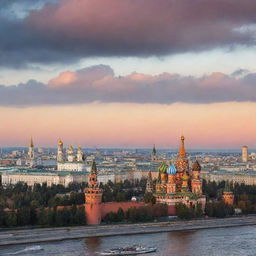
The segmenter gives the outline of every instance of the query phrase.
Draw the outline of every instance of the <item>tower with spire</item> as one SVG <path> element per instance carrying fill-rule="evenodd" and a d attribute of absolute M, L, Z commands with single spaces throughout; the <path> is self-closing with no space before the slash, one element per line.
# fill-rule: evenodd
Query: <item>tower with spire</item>
<path fill-rule="evenodd" d="M 233 205 L 234 203 L 234 195 L 230 188 L 229 182 L 227 180 L 225 183 L 225 189 L 224 187 L 222 198 L 225 203 L 229 205 Z"/>
<path fill-rule="evenodd" d="M 35 164 L 35 156 L 34 149 L 34 145 L 32 137 L 31 137 L 28 149 L 28 152 L 26 164 L 30 166 L 28 167 L 33 167 Z"/>
<path fill-rule="evenodd" d="M 34 158 L 34 145 L 32 137 L 31 137 L 28 149 L 28 158 L 31 160 L 35 159 Z"/>
<path fill-rule="evenodd" d="M 185 142 L 185 137 L 183 136 L 181 136 L 181 142 L 179 152 L 176 161 L 175 165 L 177 170 L 176 180 L 177 184 L 177 190 L 181 192 L 182 188 L 184 182 L 183 181 L 186 175 L 188 175 L 189 171 L 189 162 L 187 158 L 184 140 Z"/>
<path fill-rule="evenodd" d="M 101 208 L 102 196 L 103 192 L 101 188 L 100 190 L 98 179 L 97 181 L 97 168 L 95 160 L 93 160 L 91 168 L 91 171 L 88 180 L 88 186 L 85 190 L 85 210 L 86 214 L 87 224 L 93 224 L 91 225 L 100 224 L 101 220 Z"/>
<path fill-rule="evenodd" d="M 153 162 L 157 160 L 157 154 L 155 146 L 155 145 L 154 143 L 151 155 L 151 161 Z"/>

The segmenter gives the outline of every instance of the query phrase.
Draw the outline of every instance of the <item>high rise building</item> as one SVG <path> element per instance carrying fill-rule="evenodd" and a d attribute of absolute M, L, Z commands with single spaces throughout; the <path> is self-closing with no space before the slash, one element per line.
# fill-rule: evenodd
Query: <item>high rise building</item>
<path fill-rule="evenodd" d="M 242 162 L 246 163 L 247 161 L 248 163 L 248 147 L 247 146 L 243 146 L 242 149 Z"/>

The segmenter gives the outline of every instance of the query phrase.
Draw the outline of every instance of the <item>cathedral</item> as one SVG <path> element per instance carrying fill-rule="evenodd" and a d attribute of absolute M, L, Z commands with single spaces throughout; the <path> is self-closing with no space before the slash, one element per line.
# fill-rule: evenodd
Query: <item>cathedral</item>
<path fill-rule="evenodd" d="M 188 159 L 186 154 L 184 142 L 185 140 L 184 136 L 181 136 L 181 143 L 178 155 L 174 163 L 170 162 L 169 164 L 163 161 L 158 169 L 159 173 L 159 177 L 154 189 L 153 187 L 153 183 L 149 180 L 152 179 L 150 172 L 147 187 L 147 191 L 154 191 L 155 198 L 157 203 L 163 203 L 168 205 L 168 210 L 170 215 L 175 214 L 175 205 L 178 203 L 182 203 L 190 207 L 196 207 L 197 204 L 201 204 L 203 209 L 205 208 L 206 198 L 202 193 L 202 181 L 200 176 L 201 167 L 197 160 L 193 163 L 192 168 L 190 168 Z"/>
<path fill-rule="evenodd" d="M 77 171 L 79 172 L 84 171 L 88 171 L 88 167 L 86 164 L 85 160 L 85 156 L 80 146 L 78 148 L 76 152 L 74 150 L 72 146 L 70 146 L 64 153 L 63 143 L 60 139 L 58 142 L 57 157 L 57 170 L 60 171 Z"/>

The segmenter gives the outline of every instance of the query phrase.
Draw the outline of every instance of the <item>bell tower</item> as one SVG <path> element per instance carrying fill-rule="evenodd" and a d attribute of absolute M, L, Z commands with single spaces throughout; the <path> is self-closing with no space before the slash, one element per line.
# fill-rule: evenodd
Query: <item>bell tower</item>
<path fill-rule="evenodd" d="M 63 162 L 64 160 L 64 158 L 63 153 L 64 155 L 63 148 L 63 142 L 59 139 L 58 143 L 57 156 L 57 162 Z"/>
<path fill-rule="evenodd" d="M 103 191 L 99 188 L 99 184 L 97 180 L 97 169 L 95 160 L 94 159 L 91 167 L 91 171 L 88 180 L 88 186 L 85 190 L 85 212 L 87 223 L 87 224 L 91 225 L 95 225 L 100 224 L 101 220 L 101 209 L 102 195 Z"/>

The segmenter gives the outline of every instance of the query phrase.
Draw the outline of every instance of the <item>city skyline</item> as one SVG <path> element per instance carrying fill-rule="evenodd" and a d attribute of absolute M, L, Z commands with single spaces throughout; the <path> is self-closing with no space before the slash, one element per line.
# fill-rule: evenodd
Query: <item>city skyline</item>
<path fill-rule="evenodd" d="M 245 144 L 250 148 L 255 148 L 256 111 L 255 62 L 256 53 L 255 36 L 255 13 L 256 3 L 251 0 L 217 1 L 204 0 L 188 1 L 161 0 L 156 3 L 154 0 L 122 0 L 91 1 L 87 0 L 16 0 L 8 1 L 4 0 L 0 12 L 0 29 L 2 36 L 0 42 L 0 117 L 3 123 L 0 129 L 0 146 L 25 146 L 30 135 L 35 138 L 39 146 L 55 146 L 56 138 L 65 138 L 68 144 L 81 145 L 88 147 L 121 147 L 128 148 L 145 147 L 150 148 L 155 143 L 160 148 L 175 148 L 180 135 L 184 134 L 187 139 L 188 148 L 215 149 L 236 149 Z"/>

